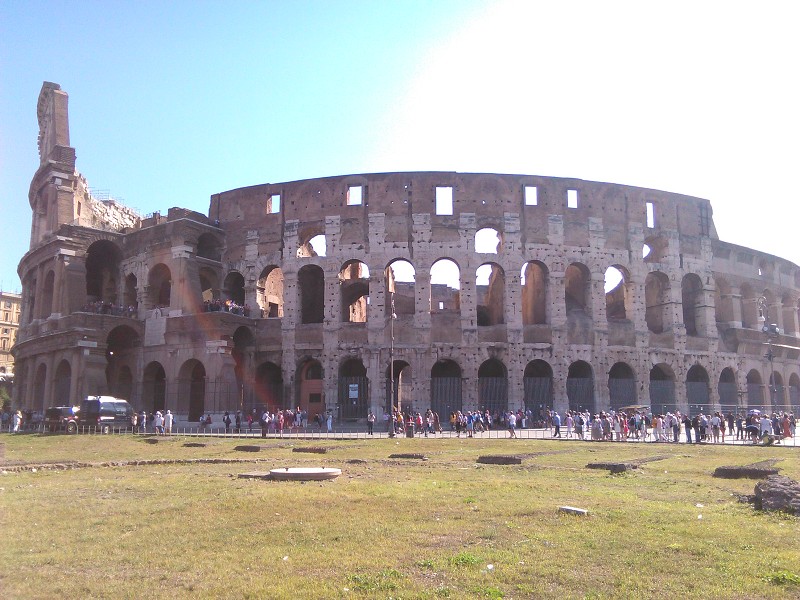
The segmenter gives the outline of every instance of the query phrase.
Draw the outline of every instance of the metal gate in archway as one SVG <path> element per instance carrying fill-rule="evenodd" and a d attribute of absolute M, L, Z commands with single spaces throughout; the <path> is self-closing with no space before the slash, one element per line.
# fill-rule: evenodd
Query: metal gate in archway
<path fill-rule="evenodd" d="M 552 406 L 552 378 L 548 377 L 523 377 L 524 397 L 524 402 L 526 410 L 530 410 L 535 415 L 540 415 L 539 410 L 548 408 Z"/>
<path fill-rule="evenodd" d="M 502 377 L 479 377 L 479 410 L 482 412 L 488 410 L 492 416 L 500 415 L 507 411 L 508 407 L 508 383 L 506 378 Z"/>
<path fill-rule="evenodd" d="M 462 389 L 460 377 L 431 377 L 431 409 L 440 415 L 440 420 L 445 423 L 449 418 L 450 412 L 462 411 Z"/>
<path fill-rule="evenodd" d="M 567 393 L 570 410 L 588 410 L 593 411 L 595 406 L 594 399 L 594 383 L 592 378 L 578 378 L 575 377 L 567 379 Z"/>
<path fill-rule="evenodd" d="M 340 419 L 358 419 L 367 417 L 368 401 L 368 378 L 364 376 L 339 377 L 338 394 L 338 415 Z"/>

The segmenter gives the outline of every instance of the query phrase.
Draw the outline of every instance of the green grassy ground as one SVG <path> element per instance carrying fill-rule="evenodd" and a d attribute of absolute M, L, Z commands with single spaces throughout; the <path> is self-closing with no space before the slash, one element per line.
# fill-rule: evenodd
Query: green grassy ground
<path fill-rule="evenodd" d="M 207 439 L 205 448 L 185 448 L 185 437 L 150 443 L 132 436 L 3 436 L 7 463 L 213 458 L 258 460 L 251 463 L 184 463 L 6 473 L 0 479 L 0 588 L 5 598 L 108 597 L 397 598 L 648 598 L 652 597 L 783 598 L 800 596 L 800 521 L 797 517 L 756 511 L 737 496 L 753 493 L 754 480 L 718 480 L 710 475 L 717 466 L 777 459 L 783 474 L 800 480 L 796 450 L 776 448 L 459 439 L 419 439 L 336 441 L 267 440 L 258 455 L 233 451 L 242 440 Z M 238 479 L 237 473 L 285 466 L 336 466 L 344 471 L 338 480 L 309 484 Z M 664 456 L 622 476 L 585 468 L 588 462 L 647 458 Z M 521 466 L 477 465 L 476 457 L 487 454 L 527 455 Z M 396 452 L 424 452 L 428 461 L 388 459 Z M 589 509 L 587 517 L 570 516 L 557 511 L 562 504 Z M 328 447 L 326 455 L 292 453 L 292 446 Z"/>

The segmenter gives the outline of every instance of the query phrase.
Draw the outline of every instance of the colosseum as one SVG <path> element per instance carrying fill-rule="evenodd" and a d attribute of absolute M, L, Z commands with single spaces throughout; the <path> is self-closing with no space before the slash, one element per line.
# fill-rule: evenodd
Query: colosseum
<path fill-rule="evenodd" d="M 380 416 L 391 404 L 420 411 L 430 406 L 442 415 L 458 409 L 604 409 L 643 404 L 660 411 L 790 406 L 797 412 L 800 395 L 799 267 L 784 259 L 718 239 L 709 200 L 624 185 L 543 176 L 431 172 L 350 175 L 257 185 L 211 195 L 208 215 L 180 207 L 143 217 L 112 199 L 94 197 L 75 165 L 75 151 L 69 143 L 68 96 L 58 85 L 45 82 L 37 102 L 40 162 L 28 192 L 32 217 L 30 248 L 17 267 L 23 286 L 23 314 L 15 352 L 16 372 L 15 402 L 29 409 L 74 404 L 86 395 L 113 394 L 146 411 L 171 408 L 185 425 L 204 413 L 258 407 L 302 407 L 311 415 L 330 412 L 343 422 L 364 419 L 370 409 Z"/>

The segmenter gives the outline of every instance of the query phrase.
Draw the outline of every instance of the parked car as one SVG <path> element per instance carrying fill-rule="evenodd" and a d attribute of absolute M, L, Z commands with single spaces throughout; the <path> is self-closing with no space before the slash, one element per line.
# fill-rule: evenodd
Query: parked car
<path fill-rule="evenodd" d="M 65 431 L 68 433 L 76 433 L 78 425 L 78 418 L 77 414 L 79 409 L 69 406 L 59 406 L 46 409 L 44 419 L 45 430 L 50 432 Z"/>
<path fill-rule="evenodd" d="M 81 402 L 78 425 L 81 429 L 98 430 L 103 433 L 110 433 L 111 431 L 131 428 L 133 423 L 134 408 L 125 400 L 109 396 L 90 396 Z"/>

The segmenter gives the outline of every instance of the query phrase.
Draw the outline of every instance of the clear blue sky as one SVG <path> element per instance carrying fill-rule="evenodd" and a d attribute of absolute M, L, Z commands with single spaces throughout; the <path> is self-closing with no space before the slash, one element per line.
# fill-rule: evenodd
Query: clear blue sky
<path fill-rule="evenodd" d="M 70 131 L 78 168 L 93 188 L 106 190 L 143 214 L 179 205 L 207 213 L 210 194 L 249 185 L 352 173 L 410 170 L 448 170 L 565 176 L 658 188 L 710 199 L 721 239 L 779 255 L 800 264 L 797 238 L 800 195 L 794 182 L 800 160 L 800 78 L 798 74 L 800 5 L 794 2 L 546 2 L 418 1 L 154 2 L 32 1 L 0 0 L 0 205 L 2 212 L 0 283 L 4 290 L 19 290 L 16 265 L 28 247 L 31 215 L 27 197 L 31 177 L 38 166 L 36 100 L 43 80 L 59 83 L 70 96 Z"/>

